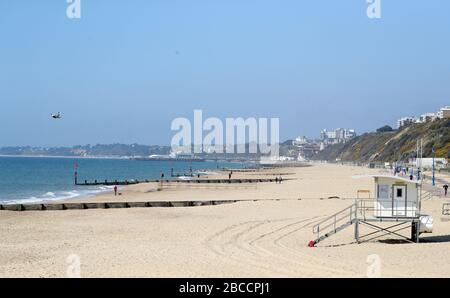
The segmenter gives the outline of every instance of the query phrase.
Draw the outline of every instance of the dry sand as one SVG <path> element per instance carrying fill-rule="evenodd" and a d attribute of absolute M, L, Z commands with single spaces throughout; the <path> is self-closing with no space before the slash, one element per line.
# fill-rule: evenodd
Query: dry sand
<path fill-rule="evenodd" d="M 353 175 L 376 173 L 366 168 L 331 165 L 316 165 L 308 168 L 293 168 L 272 170 L 269 174 L 294 173 L 283 177 L 296 179 L 279 184 L 269 183 L 247 186 L 200 186 L 196 189 L 188 185 L 179 186 L 175 189 L 164 187 L 162 191 L 152 192 L 160 185 L 152 184 L 142 184 L 121 189 L 122 195 L 115 197 L 110 193 L 82 201 L 135 201 L 239 199 L 252 199 L 260 201 L 248 201 L 224 205 L 181 208 L 159 208 L 18 212 L 0 211 L 0 276 L 65 277 L 71 260 L 68 256 L 77 255 L 81 260 L 81 277 L 275 277 L 365 277 L 370 266 L 370 255 L 378 255 L 381 262 L 381 276 L 392 277 L 450 277 L 450 223 L 443 220 L 441 214 L 442 199 L 432 199 L 422 202 L 425 212 L 434 216 L 434 234 L 424 234 L 420 244 L 381 242 L 377 241 L 361 244 L 353 244 L 353 227 L 349 228 L 313 248 L 307 247 L 307 242 L 313 239 L 312 226 L 322 219 L 351 204 L 354 197 L 358 189 L 373 189 L 372 181 L 368 179 L 354 180 Z M 235 173 L 232 177 L 267 177 L 267 173 Z M 327 199 L 336 196 L 340 198 Z"/>

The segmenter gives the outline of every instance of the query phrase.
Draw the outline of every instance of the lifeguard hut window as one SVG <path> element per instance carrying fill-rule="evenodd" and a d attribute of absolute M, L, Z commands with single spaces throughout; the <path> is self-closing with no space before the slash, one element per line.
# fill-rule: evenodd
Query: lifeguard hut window
<path fill-rule="evenodd" d="M 377 198 L 384 199 L 389 199 L 390 197 L 390 185 L 386 184 L 378 184 L 378 194 Z"/>

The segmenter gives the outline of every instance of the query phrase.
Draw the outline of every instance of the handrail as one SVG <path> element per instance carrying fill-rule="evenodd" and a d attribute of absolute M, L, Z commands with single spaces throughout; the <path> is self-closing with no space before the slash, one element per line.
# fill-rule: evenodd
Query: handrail
<path fill-rule="evenodd" d="M 397 205 L 393 208 L 391 207 L 386 209 L 382 208 L 377 208 L 375 203 L 381 203 L 386 202 L 388 205 L 394 202 L 390 199 L 382 200 L 374 198 L 376 199 L 366 199 L 358 200 L 358 211 L 362 218 L 373 217 L 373 215 L 378 216 L 375 214 L 380 214 L 383 212 L 387 212 L 390 210 L 397 210 L 397 212 L 403 212 L 405 213 L 404 217 L 408 217 L 408 213 L 413 212 L 413 216 L 411 217 L 416 217 L 418 212 L 417 207 L 417 203 L 410 200 L 409 205 L 405 206 L 403 202 L 399 203 L 395 202 Z M 368 217 L 366 214 L 368 211 L 370 214 Z"/>
<path fill-rule="evenodd" d="M 357 214 L 357 204 L 356 202 L 351 205 L 332 215 L 313 226 L 313 233 L 318 235 L 317 236 L 317 240 L 319 238 L 320 234 L 320 232 L 325 230 L 330 227 L 333 226 L 333 230 L 335 231 L 338 226 L 337 225 L 337 224 L 345 219 L 349 219 L 348 220 L 347 222 L 351 222 L 356 218 Z M 325 224 L 326 223 L 327 223 L 325 226 L 321 226 Z M 330 222 L 328 221 L 333 220 Z"/>
<path fill-rule="evenodd" d="M 429 191 L 427 190 L 423 190 L 422 197 L 423 200 L 433 199 L 431 198 L 435 197 L 441 197 L 442 195 L 442 191 L 439 189 L 434 189 Z"/>
<path fill-rule="evenodd" d="M 358 224 L 358 220 L 365 221 L 371 218 L 381 218 L 385 217 L 390 218 L 401 218 L 410 220 L 412 218 L 416 219 L 420 216 L 420 212 L 418 209 L 418 204 L 415 202 L 406 202 L 394 201 L 391 199 L 384 199 L 374 198 L 370 199 L 355 199 L 354 203 L 314 225 L 312 229 L 317 238 L 313 242 L 314 245 L 347 227 L 354 224 Z M 450 216 L 450 203 L 448 203 L 443 205 L 443 214 L 446 213 Z M 356 225 L 355 234 L 358 228 Z M 369 211 L 370 215 L 366 216 Z"/>
<path fill-rule="evenodd" d="M 444 203 L 442 207 L 442 215 L 450 215 L 450 203 Z"/>

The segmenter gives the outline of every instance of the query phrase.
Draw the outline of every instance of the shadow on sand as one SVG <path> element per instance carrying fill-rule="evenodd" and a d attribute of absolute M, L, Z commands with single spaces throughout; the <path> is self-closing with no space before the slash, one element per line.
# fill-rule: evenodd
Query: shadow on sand
<path fill-rule="evenodd" d="M 420 243 L 445 243 L 450 242 L 450 235 L 442 235 L 440 236 L 433 236 L 423 237 L 425 236 L 420 237 Z M 380 243 L 389 244 L 405 244 L 412 243 L 412 242 L 405 239 L 387 239 L 385 240 L 381 240 L 377 241 Z"/>
<path fill-rule="evenodd" d="M 442 235 L 440 236 L 436 236 L 424 237 L 420 238 L 420 242 L 427 243 L 443 243 L 450 242 L 450 235 Z"/>
<path fill-rule="evenodd" d="M 420 237 L 420 243 L 445 243 L 450 242 L 450 235 L 442 235 L 440 236 L 436 236 Z M 380 240 L 370 241 L 361 243 L 378 243 L 395 245 L 404 244 L 414 244 L 412 241 L 404 239 L 382 239 Z M 357 244 L 357 242 L 351 242 L 349 243 L 340 244 L 328 245 L 324 245 L 321 247 L 338 247 L 352 245 Z"/>
<path fill-rule="evenodd" d="M 411 244 L 412 242 L 405 239 L 381 239 L 383 240 L 378 240 L 379 243 L 388 244 Z"/>

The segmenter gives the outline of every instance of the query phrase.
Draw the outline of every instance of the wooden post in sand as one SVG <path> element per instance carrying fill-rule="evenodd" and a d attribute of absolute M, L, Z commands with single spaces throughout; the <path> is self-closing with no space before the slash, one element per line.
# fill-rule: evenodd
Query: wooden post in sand
<path fill-rule="evenodd" d="M 74 166 L 74 181 L 76 186 L 78 184 L 77 179 L 78 177 L 77 170 L 79 166 L 78 163 L 75 163 Z"/>

